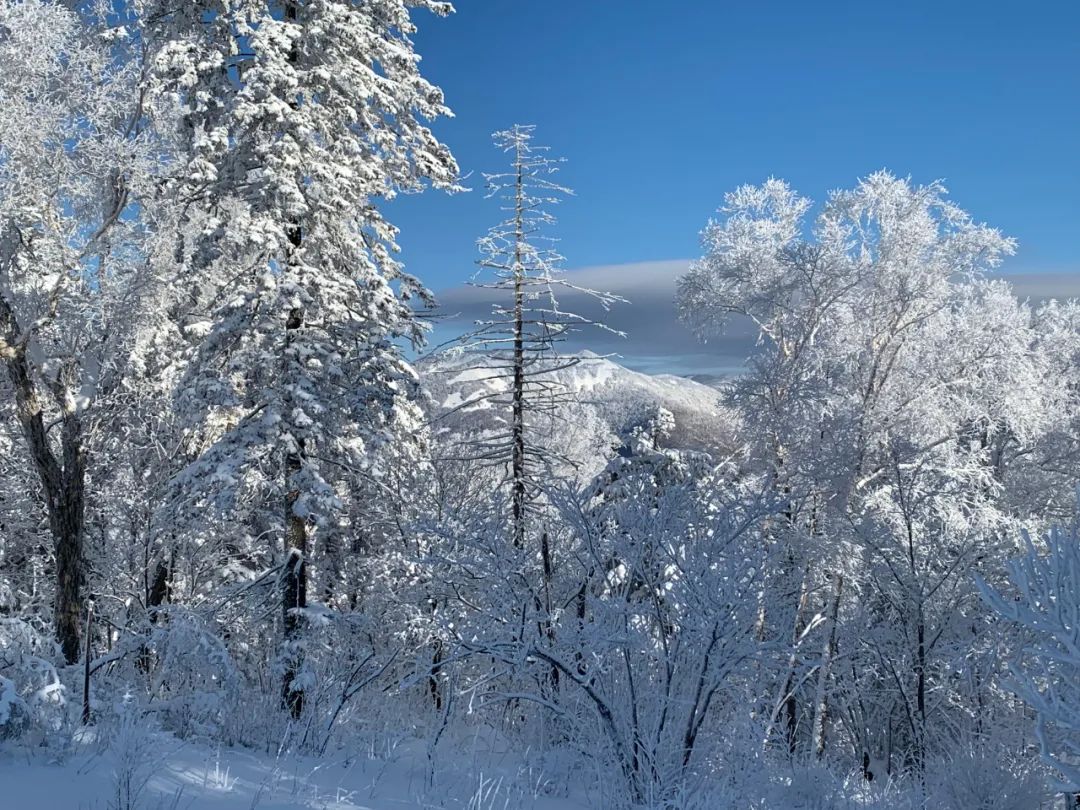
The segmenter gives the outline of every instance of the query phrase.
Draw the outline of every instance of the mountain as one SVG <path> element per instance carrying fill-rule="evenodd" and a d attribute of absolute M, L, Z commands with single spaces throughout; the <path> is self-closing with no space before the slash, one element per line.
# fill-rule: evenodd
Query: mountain
<path fill-rule="evenodd" d="M 719 455 L 728 452 L 735 445 L 736 423 L 733 415 L 723 406 L 718 389 L 685 377 L 666 374 L 651 375 L 629 369 L 592 352 L 583 352 L 576 363 L 546 373 L 543 378 L 553 383 L 551 396 L 553 407 L 533 421 L 534 433 L 551 452 L 570 458 L 582 479 L 600 470 L 622 442 L 620 437 L 647 419 L 660 406 L 673 414 L 676 427 L 665 443 L 679 449 L 701 450 Z M 418 367 L 429 413 L 438 433 L 475 436 L 505 428 L 509 413 L 507 392 L 509 380 L 490 357 L 463 353 L 445 353 L 420 361 Z"/>

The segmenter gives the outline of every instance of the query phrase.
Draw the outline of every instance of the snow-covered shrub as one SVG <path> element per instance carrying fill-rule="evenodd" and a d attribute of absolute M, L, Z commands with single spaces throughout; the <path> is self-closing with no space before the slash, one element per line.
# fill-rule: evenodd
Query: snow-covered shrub
<path fill-rule="evenodd" d="M 548 521 L 548 535 L 534 538 L 534 550 L 519 549 L 495 532 L 481 545 L 482 525 L 453 551 L 469 565 L 447 571 L 461 601 L 445 596 L 452 610 L 465 606 L 455 617 L 456 658 L 470 663 L 459 671 L 469 713 L 487 708 L 508 734 L 537 751 L 561 747 L 584 772 L 603 771 L 604 806 L 673 807 L 690 787 L 712 778 L 716 753 L 746 707 L 745 691 L 760 644 L 754 633 L 758 576 L 764 563 L 758 518 L 766 507 L 747 484 L 704 456 L 661 450 L 656 441 L 665 426 L 657 420 L 631 432 L 625 452 L 593 487 L 549 493 L 559 518 Z M 544 566 L 541 543 L 549 546 L 551 565 Z"/>
<path fill-rule="evenodd" d="M 219 628 L 194 611 L 171 606 L 159 611 L 159 621 L 150 636 L 146 651 L 153 661 L 149 675 L 147 708 L 156 711 L 164 727 L 182 737 L 201 735 L 216 738 L 223 736 L 232 713 L 241 710 L 240 698 L 244 685 L 244 679 L 228 646 L 221 637 Z"/>
<path fill-rule="evenodd" d="M 727 465 L 714 466 L 708 457 L 661 449 L 658 442 L 670 428 L 670 414 L 663 412 L 631 433 L 627 446 L 591 494 L 581 526 L 584 605 L 577 622 L 563 622 L 566 641 L 582 653 L 578 667 L 564 676 L 580 693 L 577 699 L 588 707 L 587 724 L 606 731 L 590 745 L 614 758 L 626 780 L 630 801 L 664 806 L 689 785 L 708 779 L 715 756 L 745 708 L 743 691 L 761 647 L 754 633 L 759 576 L 765 562 L 757 518 L 768 508 L 745 482 L 734 480 Z M 578 726 L 574 739 L 588 733 Z"/>
<path fill-rule="evenodd" d="M 1038 774 L 1013 767 L 1004 762 L 989 756 L 975 753 L 961 754 L 941 764 L 929 776 L 930 785 L 928 807 L 932 810 L 1031 810 L 1040 806 L 1046 797 L 1042 778 Z"/>
<path fill-rule="evenodd" d="M 13 681 L 0 676 L 0 739 L 7 739 L 18 738 L 28 730 L 31 724 L 31 713 L 29 707 L 18 691 Z"/>
<path fill-rule="evenodd" d="M 160 771 L 177 743 L 162 731 L 158 716 L 139 703 L 134 694 L 127 693 L 99 709 L 95 716 L 95 735 L 101 755 L 109 762 L 111 783 L 107 808 L 111 810 L 143 810 L 167 807 L 162 799 L 151 805 L 149 799 L 152 792 L 148 790 L 150 782 Z"/>
<path fill-rule="evenodd" d="M 1036 733 L 1043 761 L 1061 776 L 1060 790 L 1080 792 L 1080 527 L 1074 525 L 1071 530 L 1052 529 L 1038 545 L 1028 534 L 1023 537 L 1027 553 L 1007 564 L 1013 591 L 1005 595 L 980 581 L 983 595 L 1002 617 L 1020 628 L 1024 635 L 1023 647 L 1016 661 L 1010 664 L 1013 688 L 1037 713 Z"/>
<path fill-rule="evenodd" d="M 100 730 L 100 739 L 112 761 L 112 793 L 109 810 L 141 810 L 143 797 L 149 782 L 156 772 L 166 752 L 162 752 L 160 728 L 154 716 L 140 708 L 137 702 L 131 695 L 126 695 L 98 719 Z"/>
<path fill-rule="evenodd" d="M 851 777 L 845 778 L 820 765 L 798 765 L 780 771 L 778 780 L 766 788 L 766 797 L 762 805 L 770 810 L 852 810 L 856 807 Z"/>
<path fill-rule="evenodd" d="M 366 614 L 342 612 L 309 606 L 304 612 L 303 666 L 298 673 L 304 688 L 305 704 L 302 716 L 278 731 L 289 744 L 320 755 L 338 744 L 351 751 L 367 748 L 389 729 L 406 730 L 403 717 L 423 713 L 414 705 L 407 712 L 395 687 L 409 669 L 411 655 L 405 651 L 414 646 L 404 633 L 387 633 L 395 625 L 390 622 L 376 622 Z"/>
<path fill-rule="evenodd" d="M 55 643 L 49 638 L 44 636 L 28 623 L 19 619 L 0 619 L 0 740 L 17 740 L 32 734 L 41 742 L 47 734 L 60 730 L 65 725 L 66 695 L 57 670 L 52 661 L 55 651 Z"/>

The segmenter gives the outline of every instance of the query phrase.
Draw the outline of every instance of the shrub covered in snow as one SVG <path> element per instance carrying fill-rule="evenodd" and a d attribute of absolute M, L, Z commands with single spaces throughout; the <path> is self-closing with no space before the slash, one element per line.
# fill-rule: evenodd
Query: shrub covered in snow
<path fill-rule="evenodd" d="M 28 622 L 17 619 L 0 619 L 0 739 L 16 740 L 35 739 L 40 742 L 49 734 L 60 731 L 66 724 L 67 694 L 54 663 L 56 651 L 55 643 L 50 638 L 44 637 Z"/>

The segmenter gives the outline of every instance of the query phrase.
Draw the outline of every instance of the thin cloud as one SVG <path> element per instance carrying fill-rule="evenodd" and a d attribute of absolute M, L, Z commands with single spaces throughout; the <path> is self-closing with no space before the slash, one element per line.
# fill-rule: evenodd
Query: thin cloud
<path fill-rule="evenodd" d="M 588 267 L 566 273 L 576 286 L 613 292 L 627 299 L 629 303 L 616 305 L 607 313 L 592 299 L 580 293 L 565 293 L 560 296 L 561 305 L 590 319 L 600 319 L 614 329 L 626 333 L 625 339 L 597 329 L 585 329 L 572 339 L 566 348 L 571 351 L 586 349 L 602 354 L 609 354 L 625 366 L 644 372 L 690 375 L 724 375 L 740 370 L 757 337 L 752 325 L 744 319 L 735 319 L 724 333 L 703 343 L 678 320 L 674 300 L 677 280 L 688 268 L 690 260 L 666 260 L 628 264 Z M 440 316 L 434 337 L 436 343 L 467 331 L 474 322 L 490 315 L 492 299 L 490 290 L 463 285 L 439 292 Z M 1051 298 L 1080 298 L 1080 273 L 1074 272 L 1004 273 L 1019 297 L 1036 301 Z"/>

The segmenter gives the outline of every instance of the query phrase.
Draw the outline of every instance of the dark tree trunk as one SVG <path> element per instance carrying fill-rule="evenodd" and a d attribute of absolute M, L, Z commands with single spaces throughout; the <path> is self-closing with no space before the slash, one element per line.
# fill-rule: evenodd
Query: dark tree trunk
<path fill-rule="evenodd" d="M 157 562 L 155 569 L 154 576 L 147 595 L 147 605 L 151 621 L 155 621 L 157 617 L 157 609 L 168 601 L 170 593 L 171 566 L 162 559 Z"/>
<path fill-rule="evenodd" d="M 797 683 L 801 638 L 805 625 L 805 616 L 809 603 L 809 562 L 803 568 L 793 623 L 791 646 L 786 674 L 780 690 L 779 699 L 783 701 L 781 714 L 783 718 L 785 740 L 790 753 L 795 755 L 798 745 L 798 727 L 799 711 L 797 691 Z"/>
<path fill-rule="evenodd" d="M 156 563 L 152 581 L 148 582 L 146 596 L 146 606 L 147 616 L 151 625 L 156 624 L 160 617 L 159 608 L 169 600 L 170 594 L 171 565 L 161 559 Z M 150 673 L 153 663 L 153 654 L 148 643 L 143 645 L 137 660 L 138 668 L 144 673 Z M 147 633 L 148 639 L 151 632 L 148 628 Z"/>
<path fill-rule="evenodd" d="M 515 190 L 516 210 L 516 222 L 514 268 L 514 298 L 512 412 L 512 489 L 513 542 L 516 548 L 523 548 L 525 543 L 526 472 L 525 465 L 524 388 L 525 384 L 524 359 L 524 277 L 521 248 L 525 238 L 524 229 L 524 190 L 521 157 L 520 153 L 517 157 L 517 166 Z"/>
<path fill-rule="evenodd" d="M 917 636 L 917 644 L 914 670 L 916 678 L 916 706 L 918 717 L 918 730 L 915 750 L 917 770 L 921 780 L 925 775 L 927 732 L 926 701 L 926 644 L 925 640 L 926 632 L 923 607 L 921 601 L 918 607 Z"/>
<path fill-rule="evenodd" d="M 296 504 L 300 496 L 297 479 L 303 468 L 305 447 L 302 437 L 294 436 L 295 446 L 286 451 L 283 467 L 285 490 L 284 516 L 285 530 L 284 544 L 286 556 L 285 568 L 282 580 L 282 602 L 284 637 L 286 648 L 286 668 L 282 688 L 282 704 L 294 719 L 300 718 L 304 705 L 304 691 L 294 683 L 302 663 L 302 653 L 299 644 L 303 626 L 302 609 L 306 608 L 307 578 L 308 527 L 304 518 L 297 514 Z M 297 333 L 305 326 L 305 316 L 302 308 L 296 307 L 289 310 L 285 325 L 287 353 Z M 290 248 L 287 265 L 292 268 L 303 241 L 303 233 L 299 221 L 293 220 L 288 224 L 287 232 Z M 284 16 L 287 21 L 297 23 L 299 15 L 298 0 L 285 0 Z M 297 56 L 295 50 L 287 57 L 291 63 L 295 63 Z M 285 360 L 287 369 L 292 360 L 287 355 Z"/>
<path fill-rule="evenodd" d="M 53 531 L 57 541 L 57 571 L 58 593 L 56 608 L 58 633 L 66 658 L 71 662 L 77 660 L 79 652 L 79 622 L 83 607 L 82 589 L 84 576 L 82 563 L 85 522 L 85 459 L 83 450 L 81 424 L 70 396 L 65 396 L 62 406 L 63 410 L 62 443 L 63 460 L 61 506 L 58 512 L 59 531 Z M 72 381 L 65 381 L 63 391 L 67 391 Z"/>
<path fill-rule="evenodd" d="M 56 637 L 61 647 L 65 660 L 70 664 L 76 663 L 80 656 L 80 619 L 83 604 L 82 593 L 82 522 L 83 512 L 81 498 L 77 504 L 66 504 L 58 510 L 54 535 L 56 566 L 56 591 L 54 599 L 54 617 Z"/>
<path fill-rule="evenodd" d="M 82 554 L 85 508 L 85 464 L 81 421 L 70 390 L 74 382 L 72 365 L 64 364 L 53 384 L 53 393 L 60 410 L 60 457 L 50 443 L 37 384 L 27 357 L 27 337 L 21 333 L 15 315 L 6 300 L 0 299 L 0 352 L 15 393 L 17 418 L 33 464 L 43 489 L 54 546 L 56 569 L 56 586 L 54 596 L 54 625 L 56 638 L 68 664 L 78 663 L 80 656 L 80 621 L 82 614 Z"/>
<path fill-rule="evenodd" d="M 298 496 L 298 492 L 292 489 L 286 497 L 288 511 L 286 534 L 286 546 L 287 556 L 282 582 L 282 600 L 284 635 L 286 646 L 286 668 L 282 689 L 282 703 L 294 719 L 300 717 L 304 704 L 303 689 L 296 686 L 295 682 L 302 659 L 298 646 L 302 629 L 303 618 L 299 611 L 306 607 L 306 553 L 307 529 L 304 521 L 292 514 L 292 507 Z"/>
<path fill-rule="evenodd" d="M 429 678 L 429 691 L 436 711 L 441 711 L 443 707 L 443 697 L 439 679 L 442 670 L 443 652 L 443 643 L 441 639 L 435 639 L 431 666 Z"/>
<path fill-rule="evenodd" d="M 284 637 L 286 648 L 286 668 L 282 689 L 282 702 L 293 718 L 299 718 L 303 710 L 304 700 L 303 689 L 296 686 L 295 681 L 302 660 L 299 645 L 303 622 L 301 610 L 306 607 L 307 577 L 306 565 L 307 551 L 307 527 L 305 519 L 295 512 L 300 493 L 294 484 L 303 466 L 303 441 L 296 439 L 297 449 L 286 453 L 284 461 L 284 478 L 287 489 L 285 499 L 285 534 L 284 543 L 286 555 L 285 568 L 282 579 L 282 602 Z M 289 314 L 286 326 L 287 333 L 300 329 L 303 323 L 303 312 L 299 309 L 292 309 Z M 295 240 L 300 241 L 297 228 Z"/>
<path fill-rule="evenodd" d="M 91 639 L 93 608 L 92 600 L 87 607 L 84 670 L 82 719 L 83 725 L 89 725 L 91 719 L 90 698 L 91 658 Z"/>

